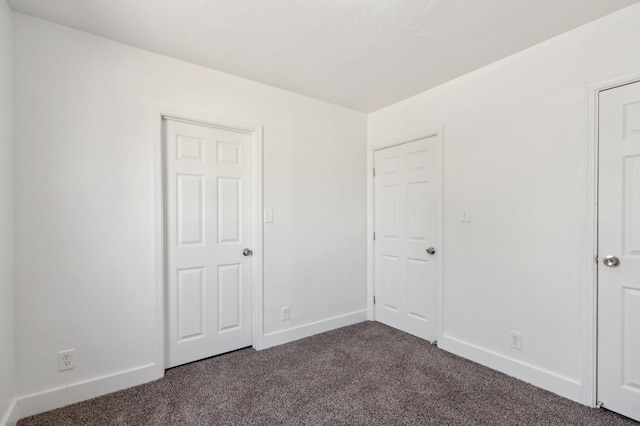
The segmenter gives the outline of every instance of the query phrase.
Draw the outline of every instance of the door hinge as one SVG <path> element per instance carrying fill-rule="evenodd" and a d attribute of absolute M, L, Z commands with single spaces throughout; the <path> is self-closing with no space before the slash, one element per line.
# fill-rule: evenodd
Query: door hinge
<path fill-rule="evenodd" d="M 374 294 L 373 299 L 373 303 L 375 306 L 376 302 L 376 298 Z"/>
<path fill-rule="evenodd" d="M 377 176 L 376 175 L 375 170 L 375 166 L 373 169 L 373 177 Z"/>
<path fill-rule="evenodd" d="M 375 242 L 376 238 L 376 234 L 374 231 L 373 235 L 373 239 Z"/>

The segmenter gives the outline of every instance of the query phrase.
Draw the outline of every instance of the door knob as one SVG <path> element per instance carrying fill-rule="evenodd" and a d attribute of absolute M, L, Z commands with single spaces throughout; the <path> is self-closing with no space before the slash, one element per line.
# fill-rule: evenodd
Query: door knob
<path fill-rule="evenodd" d="M 246 256 L 250 256 L 254 253 L 253 252 L 251 249 L 247 248 L 246 247 L 243 251 L 243 255 Z"/>
<path fill-rule="evenodd" d="M 617 267 L 620 263 L 620 261 L 618 257 L 609 255 L 610 256 L 605 256 L 603 260 L 604 265 L 608 267 Z"/>
<path fill-rule="evenodd" d="M 426 249 L 426 252 L 430 255 L 434 255 L 436 253 L 436 249 L 434 247 L 430 247 Z"/>

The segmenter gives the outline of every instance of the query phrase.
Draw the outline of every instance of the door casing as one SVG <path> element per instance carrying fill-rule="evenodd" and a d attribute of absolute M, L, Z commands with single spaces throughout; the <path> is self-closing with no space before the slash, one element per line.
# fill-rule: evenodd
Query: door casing
<path fill-rule="evenodd" d="M 375 320 L 375 311 L 373 300 L 375 292 L 374 282 L 375 264 L 375 249 L 373 235 L 375 227 L 374 214 L 374 183 L 373 172 L 375 151 L 427 138 L 436 138 L 441 154 L 440 160 L 443 172 L 441 178 L 442 186 L 440 194 L 437 222 L 441 228 L 439 237 L 442 247 L 438 249 L 442 255 L 433 260 L 439 262 L 438 266 L 441 272 L 436 288 L 437 292 L 436 306 L 437 310 L 436 320 L 437 340 L 443 335 L 444 326 L 443 321 L 444 316 L 443 307 L 443 291 L 444 275 L 443 260 L 445 252 L 444 229 L 444 217 L 443 213 L 444 203 L 444 164 L 443 127 L 439 127 L 411 137 L 397 140 L 392 140 L 367 150 L 367 274 L 367 320 Z"/>
<path fill-rule="evenodd" d="M 155 292 L 156 330 L 154 350 L 154 361 L 157 378 L 164 375 L 166 351 L 165 310 L 166 267 L 164 213 L 164 178 L 162 120 L 169 119 L 190 122 L 194 124 L 223 128 L 248 134 L 251 136 L 252 157 L 251 161 L 252 179 L 252 210 L 251 214 L 253 227 L 252 246 L 253 253 L 252 258 L 252 346 L 258 350 L 263 349 L 263 225 L 262 217 L 263 203 L 263 125 L 245 122 L 225 117 L 157 104 L 153 116 L 154 135 L 153 140 L 154 202 Z"/>

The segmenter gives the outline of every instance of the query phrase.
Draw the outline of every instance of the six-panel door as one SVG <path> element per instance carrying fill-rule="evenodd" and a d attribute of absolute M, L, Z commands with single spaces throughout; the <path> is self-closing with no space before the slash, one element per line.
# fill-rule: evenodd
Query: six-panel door
<path fill-rule="evenodd" d="M 428 340 L 436 339 L 436 303 L 438 282 L 440 274 L 438 258 L 441 247 L 439 216 L 441 185 L 440 147 L 438 137 L 432 137 L 376 151 L 374 160 L 376 174 L 374 179 L 375 197 L 375 271 L 375 320 Z M 427 253 L 430 248 L 435 250 L 434 254 Z"/>
<path fill-rule="evenodd" d="M 598 251 L 599 260 L 598 269 L 598 398 L 607 408 L 640 421 L 640 82 L 601 92 L 600 99 Z M 614 266 L 616 258 L 620 263 Z"/>
<path fill-rule="evenodd" d="M 167 313 L 166 318 L 168 334 L 166 367 L 171 367 L 251 345 L 251 258 L 243 255 L 243 248 L 251 248 L 251 136 L 245 133 L 173 120 L 164 120 L 165 174 L 165 232 L 167 292 Z"/>

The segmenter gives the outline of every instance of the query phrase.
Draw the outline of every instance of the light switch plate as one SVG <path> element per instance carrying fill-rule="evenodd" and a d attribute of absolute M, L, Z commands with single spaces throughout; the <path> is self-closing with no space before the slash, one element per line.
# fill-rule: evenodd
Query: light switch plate
<path fill-rule="evenodd" d="M 469 207 L 462 207 L 460 210 L 460 219 L 459 217 L 460 222 L 470 222 L 471 217 L 471 208 Z"/>
<path fill-rule="evenodd" d="M 264 218 L 264 222 L 267 223 L 272 223 L 273 221 L 273 209 L 265 209 Z"/>

